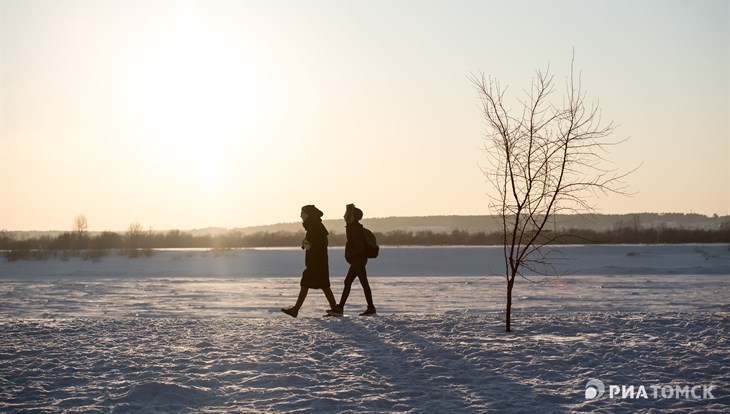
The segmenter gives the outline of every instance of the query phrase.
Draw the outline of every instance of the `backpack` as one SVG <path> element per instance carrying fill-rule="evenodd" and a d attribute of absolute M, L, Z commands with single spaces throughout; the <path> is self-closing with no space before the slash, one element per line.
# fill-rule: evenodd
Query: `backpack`
<path fill-rule="evenodd" d="M 364 236 L 365 240 L 365 254 L 367 258 L 377 258 L 379 253 L 379 247 L 377 243 L 375 235 L 369 230 L 363 227 Z"/>

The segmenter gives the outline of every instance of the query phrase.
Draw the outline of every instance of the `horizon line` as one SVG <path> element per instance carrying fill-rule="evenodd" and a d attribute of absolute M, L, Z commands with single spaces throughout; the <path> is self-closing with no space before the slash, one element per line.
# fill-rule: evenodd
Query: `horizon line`
<path fill-rule="evenodd" d="M 667 216 L 671 215 L 692 216 L 698 216 L 709 219 L 716 219 L 730 218 L 730 214 L 724 215 L 715 214 L 709 215 L 693 212 L 686 213 L 676 212 L 635 212 L 631 213 L 591 213 L 555 214 L 554 216 L 572 217 L 607 216 L 625 216 L 646 215 Z M 155 230 L 152 226 L 147 226 L 146 231 L 160 232 L 181 231 L 226 230 L 227 231 L 298 224 L 301 221 L 293 220 L 293 221 L 264 224 L 240 226 L 213 226 L 195 227 L 184 229 L 179 227 L 175 228 L 159 229 Z M 436 214 L 434 215 L 396 216 L 388 216 L 364 218 L 360 221 L 386 220 L 389 219 L 417 219 L 422 218 L 475 217 L 494 218 L 499 216 L 495 214 Z M 29 230 L 12 230 L 0 228 L 0 233 L 57 233 L 72 232 L 77 231 L 72 229 L 60 230 L 59 229 Z M 94 233 L 111 232 L 124 232 L 129 229 L 118 229 L 116 230 L 106 229 L 100 230 L 87 230 L 86 232 Z M 327 222 L 338 221 L 343 221 L 342 218 L 322 219 Z M 136 224 L 135 221 L 129 224 Z"/>

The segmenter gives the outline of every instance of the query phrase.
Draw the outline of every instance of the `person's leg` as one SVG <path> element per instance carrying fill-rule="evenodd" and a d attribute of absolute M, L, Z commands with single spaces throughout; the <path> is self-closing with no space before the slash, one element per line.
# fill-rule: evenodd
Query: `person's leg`
<path fill-rule="evenodd" d="M 282 308 L 281 311 L 291 316 L 297 318 L 299 310 L 302 306 L 306 298 L 309 289 L 305 287 L 301 287 L 297 301 L 295 305 L 289 308 Z"/>
<path fill-rule="evenodd" d="M 337 308 L 337 304 L 332 291 L 330 287 L 327 287 L 322 289 L 330 305 L 331 309 L 335 309 Z"/>
<path fill-rule="evenodd" d="M 297 310 L 301 308 L 307 296 L 308 292 L 308 288 L 304 287 L 301 287 L 299 295 L 296 303 L 294 307 L 294 308 L 298 309 Z"/>
<path fill-rule="evenodd" d="M 367 273 L 365 264 L 362 264 L 358 270 L 358 276 L 359 280 L 364 292 L 368 307 L 369 308 L 374 308 L 371 289 L 367 277 Z"/>
<path fill-rule="evenodd" d="M 344 283 L 344 287 L 339 304 L 339 307 L 344 308 L 346 302 L 349 296 L 352 284 L 354 280 L 357 276 L 354 265 L 351 265 L 349 269 L 346 277 Z"/>

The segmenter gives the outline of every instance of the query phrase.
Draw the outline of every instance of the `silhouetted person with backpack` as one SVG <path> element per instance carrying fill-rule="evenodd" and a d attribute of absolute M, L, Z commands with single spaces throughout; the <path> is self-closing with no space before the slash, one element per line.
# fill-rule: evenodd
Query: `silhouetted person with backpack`
<path fill-rule="evenodd" d="M 321 220 L 323 213 L 313 205 L 305 205 L 301 211 L 301 216 L 306 233 L 305 238 L 302 243 L 302 247 L 305 251 L 305 266 L 300 283 L 301 289 L 296 303 L 293 307 L 280 309 L 281 311 L 293 317 L 297 317 L 298 313 L 304 302 L 309 289 L 322 289 L 331 307 L 330 311 L 334 311 L 337 305 L 334 296 L 330 287 L 328 259 L 328 233 Z"/>
<path fill-rule="evenodd" d="M 368 259 L 368 242 L 366 239 L 366 233 L 371 233 L 363 227 L 359 221 L 363 218 L 363 212 L 352 204 L 347 204 L 344 218 L 346 222 L 346 240 L 345 257 L 350 266 L 344 284 L 344 289 L 339 303 L 335 309 L 329 313 L 336 316 L 342 315 L 344 311 L 344 307 L 349 296 L 352 284 L 355 278 L 359 278 L 367 303 L 367 309 L 360 316 L 376 315 L 376 310 L 373 303 L 372 294 L 368 281 L 366 267 Z M 377 256 L 377 250 L 374 255 Z"/>

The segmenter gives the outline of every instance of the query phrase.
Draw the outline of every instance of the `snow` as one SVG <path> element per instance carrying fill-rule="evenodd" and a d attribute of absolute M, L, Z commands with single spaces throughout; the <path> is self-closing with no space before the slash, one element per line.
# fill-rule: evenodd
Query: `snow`
<path fill-rule="evenodd" d="M 385 248 L 369 266 L 378 317 L 356 317 L 365 305 L 359 285 L 353 288 L 344 318 L 322 318 L 326 302 L 321 292 L 311 292 L 298 319 L 292 319 L 277 310 L 294 303 L 303 259 L 300 250 L 164 251 L 147 258 L 130 259 L 112 254 L 96 264 L 78 259 L 31 262 L 0 262 L 0 412 L 329 412 L 637 412 L 730 412 L 730 348 L 728 341 L 730 310 L 730 248 L 722 245 L 683 245 L 679 246 L 571 246 L 564 248 L 561 268 L 571 275 L 517 281 L 512 334 L 504 333 L 504 279 L 499 276 L 499 249 L 486 248 Z M 704 399 L 651 396 L 652 388 L 709 387 L 713 398 Z M 645 387 L 650 398 L 608 398 L 609 385 Z M 345 269 L 337 249 L 331 249 L 332 283 L 337 297 Z M 585 399 L 586 383 L 593 378 L 606 383 L 606 395 L 594 400 Z"/>
<path fill-rule="evenodd" d="M 95 264 L 76 257 L 67 260 L 53 259 L 42 261 L 28 261 L 0 262 L 0 279 L 79 278 L 112 278 L 189 277 L 234 278 L 289 277 L 302 275 L 303 257 L 302 249 L 257 249 L 201 250 L 157 250 L 153 256 L 130 259 L 114 251 Z M 555 270 L 560 274 L 583 275 L 730 275 L 730 248 L 725 245 L 602 245 L 598 246 L 565 246 L 555 252 Z M 368 274 L 375 276 L 479 276 L 504 274 L 504 261 L 501 248 L 497 247 L 383 247 L 379 258 L 369 261 Z M 347 270 L 343 248 L 329 248 L 331 275 L 345 274 Z"/>
<path fill-rule="evenodd" d="M 517 314 L 517 334 L 505 335 L 499 314 L 455 315 L 385 315 L 374 318 L 243 318 L 239 319 L 137 318 L 76 318 L 60 320 L 5 320 L 2 325 L 0 407 L 3 411 L 41 409 L 76 409 L 121 412 L 295 412 L 530 412 L 539 407 L 541 412 L 640 410 L 652 408 L 664 412 L 726 412 L 730 401 L 727 393 L 730 359 L 727 348 L 728 314 L 711 313 L 642 313 L 610 313 L 606 314 Z M 584 400 L 584 385 L 591 377 L 619 384 L 714 384 L 715 400 Z"/>

